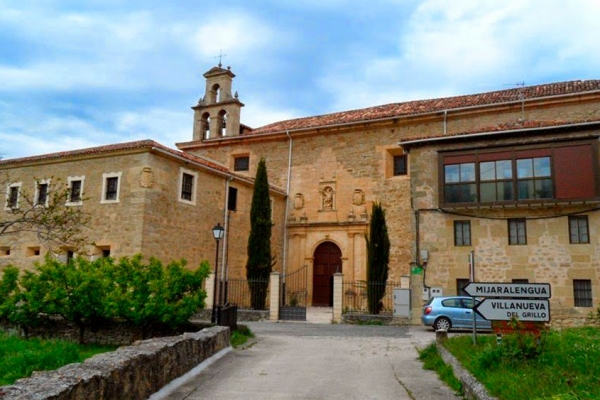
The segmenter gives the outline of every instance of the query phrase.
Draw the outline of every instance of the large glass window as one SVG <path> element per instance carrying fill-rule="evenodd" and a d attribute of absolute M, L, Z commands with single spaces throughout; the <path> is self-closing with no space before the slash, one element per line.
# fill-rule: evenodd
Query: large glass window
<path fill-rule="evenodd" d="M 513 189 L 513 169 L 511 160 L 500 160 L 496 161 L 479 162 L 480 190 L 481 202 L 490 202 L 514 200 Z"/>
<path fill-rule="evenodd" d="M 517 191 L 519 200 L 536 199 L 547 199 L 553 197 L 553 188 L 551 176 L 550 157 L 540 157 L 536 158 L 520 159 L 516 160 L 517 172 Z"/>
<path fill-rule="evenodd" d="M 445 181 L 445 196 L 446 202 L 453 203 L 473 202 L 477 201 L 477 190 L 475 168 L 476 163 L 463 163 L 461 164 L 445 165 L 444 169 Z"/>

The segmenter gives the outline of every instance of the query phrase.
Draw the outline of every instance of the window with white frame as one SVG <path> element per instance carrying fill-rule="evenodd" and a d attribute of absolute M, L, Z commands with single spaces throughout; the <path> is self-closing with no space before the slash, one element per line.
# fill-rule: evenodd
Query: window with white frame
<path fill-rule="evenodd" d="M 34 205 L 47 206 L 48 204 L 48 199 L 50 184 L 50 180 L 48 179 L 46 180 L 36 181 L 34 200 Z"/>
<path fill-rule="evenodd" d="M 196 188 L 198 177 L 197 172 L 182 168 L 180 170 L 179 184 L 178 197 L 178 201 L 189 204 L 194 205 L 196 204 Z"/>
<path fill-rule="evenodd" d="M 5 208 L 6 210 L 17 209 L 19 208 L 20 195 L 22 183 L 18 182 L 8 185 L 6 195 L 6 199 Z"/>
<path fill-rule="evenodd" d="M 116 173 L 103 173 L 103 183 L 101 203 L 118 203 L 120 200 L 120 195 L 121 171 Z"/>
<path fill-rule="evenodd" d="M 83 204 L 83 194 L 84 188 L 85 176 L 73 176 L 68 178 L 69 196 L 66 205 L 69 206 L 75 206 Z"/>

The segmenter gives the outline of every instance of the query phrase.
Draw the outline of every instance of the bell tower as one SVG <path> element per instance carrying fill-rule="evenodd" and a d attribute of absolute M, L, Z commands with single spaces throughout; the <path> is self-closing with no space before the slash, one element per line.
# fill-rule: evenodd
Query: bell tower
<path fill-rule="evenodd" d="M 199 100 L 197 105 L 192 107 L 194 111 L 194 117 L 193 140 L 207 140 L 231 136 L 236 136 L 240 134 L 240 120 L 241 108 L 245 105 L 239 101 L 237 92 L 232 96 L 232 82 L 235 75 L 231 72 L 230 67 L 223 69 L 220 62 L 217 67 L 214 67 L 202 75 L 206 78 L 206 85 L 204 97 Z"/>

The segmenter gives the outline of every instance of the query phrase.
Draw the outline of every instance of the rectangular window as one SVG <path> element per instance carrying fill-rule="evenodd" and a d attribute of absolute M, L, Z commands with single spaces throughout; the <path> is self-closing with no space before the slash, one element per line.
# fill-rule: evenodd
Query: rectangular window
<path fill-rule="evenodd" d="M 19 186 L 10 186 L 8 190 L 8 192 L 7 203 L 6 208 L 10 209 L 14 209 L 18 208 L 19 192 Z"/>
<path fill-rule="evenodd" d="M 230 211 L 236 211 L 237 205 L 237 199 L 238 189 L 233 187 L 229 187 L 228 198 L 228 208 L 226 208 Z"/>
<path fill-rule="evenodd" d="M 393 158 L 393 174 L 394 176 L 398 176 L 407 175 L 407 155 L 394 155 Z"/>
<path fill-rule="evenodd" d="M 460 279 L 456 279 L 456 283 L 457 293 L 458 296 L 468 296 L 464 289 L 470 282 L 469 279 L 459 278 Z"/>
<path fill-rule="evenodd" d="M 76 180 L 71 182 L 70 195 L 70 202 L 77 202 L 81 201 L 81 197 L 82 181 L 78 180 Z"/>
<path fill-rule="evenodd" d="M 107 178 L 106 183 L 106 196 L 105 194 L 106 200 L 115 200 L 117 199 L 118 177 L 109 177 L 111 178 Z"/>
<path fill-rule="evenodd" d="M 193 193 L 194 176 L 186 173 L 183 173 L 182 178 L 181 199 L 189 201 L 192 201 Z"/>
<path fill-rule="evenodd" d="M 192 205 L 196 205 L 196 197 L 198 177 L 198 173 L 195 171 L 183 168 L 180 168 L 179 186 L 178 195 L 178 200 L 181 202 Z"/>
<path fill-rule="evenodd" d="M 588 216 L 569 216 L 569 235 L 571 244 L 579 244 L 590 243 L 589 237 L 589 233 Z"/>
<path fill-rule="evenodd" d="M 72 206 L 78 205 L 82 205 L 83 201 L 82 197 L 84 192 L 84 184 L 85 176 L 73 176 L 68 178 L 68 182 L 70 191 L 68 200 L 67 205 Z"/>
<path fill-rule="evenodd" d="M 234 158 L 234 171 L 249 171 L 249 156 L 240 156 Z"/>
<path fill-rule="evenodd" d="M 591 280 L 583 279 L 573 279 L 574 303 L 574 307 L 592 307 L 592 289 Z"/>
<path fill-rule="evenodd" d="M 120 194 L 121 172 L 115 173 L 103 173 L 103 185 L 102 192 L 101 203 L 118 203 L 120 198 Z"/>
<path fill-rule="evenodd" d="M 527 244 L 526 235 L 526 219 L 509 219 L 508 221 L 509 241 L 509 245 L 523 245 Z"/>
<path fill-rule="evenodd" d="M 1 246 L 0 249 L 0 256 L 5 257 L 6 257 L 10 256 L 11 252 L 11 251 L 10 247 L 5 246 Z"/>
<path fill-rule="evenodd" d="M 35 206 L 36 205 L 43 205 L 43 206 L 47 205 L 48 196 L 49 184 L 47 183 L 38 183 L 36 190 Z"/>
<path fill-rule="evenodd" d="M 512 279 L 512 283 L 519 284 L 525 284 L 529 283 L 529 279 L 524 279 L 519 278 L 515 279 Z"/>
<path fill-rule="evenodd" d="M 470 221 L 454 221 L 454 238 L 455 246 L 471 246 L 471 226 Z"/>

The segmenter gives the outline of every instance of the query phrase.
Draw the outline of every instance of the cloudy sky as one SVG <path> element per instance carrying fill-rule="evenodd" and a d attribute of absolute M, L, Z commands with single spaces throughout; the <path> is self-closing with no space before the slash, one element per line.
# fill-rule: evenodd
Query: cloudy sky
<path fill-rule="evenodd" d="M 192 139 L 192 107 L 204 93 L 204 73 L 219 62 L 218 55 L 223 51 L 223 66 L 231 66 L 236 76 L 234 87 L 243 103 L 242 122 L 254 128 L 275 121 L 395 102 L 506 89 L 525 81 L 525 85 L 571 80 L 600 78 L 600 0 L 169 0 L 0 0 L 0 157 L 11 158 L 141 139 L 153 139 L 167 146 Z"/>

